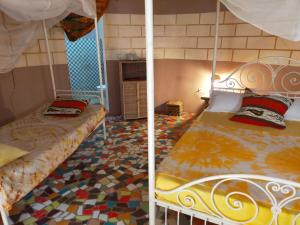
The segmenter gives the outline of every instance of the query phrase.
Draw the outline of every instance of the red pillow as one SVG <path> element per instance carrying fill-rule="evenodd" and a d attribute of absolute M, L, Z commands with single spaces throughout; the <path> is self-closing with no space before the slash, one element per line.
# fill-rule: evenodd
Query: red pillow
<path fill-rule="evenodd" d="M 84 100 L 64 99 L 57 99 L 59 100 L 55 100 L 47 109 L 44 113 L 44 115 L 64 116 L 77 116 L 81 114 L 87 106 L 88 105 L 88 101 Z"/>
<path fill-rule="evenodd" d="M 250 124 L 260 126 L 265 126 L 277 128 L 282 129 L 286 128 L 284 120 L 284 115 L 288 109 L 292 104 L 294 100 L 285 97 L 280 95 L 259 95 L 253 92 L 249 89 L 246 89 L 243 97 L 242 104 L 240 109 L 230 120 L 238 122 Z"/>

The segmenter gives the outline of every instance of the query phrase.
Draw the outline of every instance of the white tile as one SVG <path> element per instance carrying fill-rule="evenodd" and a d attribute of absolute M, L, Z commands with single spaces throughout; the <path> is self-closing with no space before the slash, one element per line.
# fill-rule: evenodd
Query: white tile
<path fill-rule="evenodd" d="M 258 58 L 259 52 L 258 50 L 234 50 L 233 55 L 233 61 L 236 62 L 248 62 L 254 60 Z"/>
<path fill-rule="evenodd" d="M 118 37 L 119 33 L 118 25 L 105 25 L 104 28 L 104 33 L 105 37 Z"/>
<path fill-rule="evenodd" d="M 274 50 L 260 50 L 260 58 L 263 57 L 275 56 L 290 57 L 291 51 L 286 50 L 288 51 Z"/>
<path fill-rule="evenodd" d="M 31 217 L 31 214 L 27 213 L 22 213 L 19 219 L 19 221 L 23 221 Z"/>
<path fill-rule="evenodd" d="M 17 68 L 26 67 L 27 65 L 26 58 L 24 54 L 20 55 L 20 56 L 15 66 Z"/>
<path fill-rule="evenodd" d="M 100 189 L 102 186 L 102 184 L 98 183 L 94 185 L 95 188 Z"/>
<path fill-rule="evenodd" d="M 216 13 L 214 12 L 211 12 L 207 13 L 201 13 L 200 16 L 200 24 L 215 24 L 216 20 Z M 220 12 L 219 23 L 222 24 L 224 19 L 224 12 Z"/>
<path fill-rule="evenodd" d="M 186 26 L 182 25 L 167 25 L 169 26 L 165 26 L 165 36 L 186 36 Z"/>
<path fill-rule="evenodd" d="M 184 49 L 165 49 L 165 58 L 168 59 L 184 59 Z"/>
<path fill-rule="evenodd" d="M 154 58 L 156 59 L 160 59 L 164 58 L 165 53 L 165 49 L 154 49 Z"/>
<path fill-rule="evenodd" d="M 45 65 L 49 65 L 48 61 L 48 57 L 46 53 L 42 53 L 38 54 L 26 54 L 26 58 L 28 66 L 36 66 Z"/>
<path fill-rule="evenodd" d="M 165 34 L 165 26 L 157 25 L 155 26 L 154 27 L 154 35 L 155 37 L 164 36 Z M 145 28 L 143 25 L 142 30 L 142 36 L 145 36 Z"/>
<path fill-rule="evenodd" d="M 207 60 L 208 52 L 208 50 L 206 49 L 185 49 L 185 59 L 198 60 Z"/>
<path fill-rule="evenodd" d="M 129 26 L 125 25 L 127 26 L 119 26 L 119 37 L 138 37 L 142 35 L 142 33 L 141 26 Z"/>
<path fill-rule="evenodd" d="M 196 48 L 197 44 L 197 38 L 195 37 L 156 37 L 154 40 L 155 49 L 156 48 Z"/>
<path fill-rule="evenodd" d="M 298 62 L 300 59 L 300 51 L 293 51 L 292 54 L 291 58 L 294 59 L 299 60 L 296 62 L 290 62 L 290 64 L 295 66 L 299 67 L 300 65 Z"/>
<path fill-rule="evenodd" d="M 264 31 L 262 31 L 262 36 L 275 36 Z"/>
<path fill-rule="evenodd" d="M 100 214 L 99 216 L 99 220 L 103 221 L 107 221 L 108 220 L 108 216 L 105 214 Z"/>
<path fill-rule="evenodd" d="M 136 186 L 133 184 L 129 184 L 128 186 L 127 184 L 127 189 L 130 191 L 134 190 L 135 188 L 136 190 Z"/>
<path fill-rule="evenodd" d="M 289 63 L 289 60 L 280 58 L 278 56 L 286 57 L 289 58 L 291 54 L 291 51 L 287 50 L 286 51 L 282 50 L 260 50 L 260 56 L 258 57 L 262 58 L 266 57 L 270 57 L 274 56 L 274 58 L 270 58 L 270 60 L 265 59 L 264 62 L 268 63 L 268 61 L 270 62 L 269 63 L 277 65 L 285 65 Z"/>
<path fill-rule="evenodd" d="M 175 25 L 176 23 L 176 15 L 154 15 L 154 25 L 173 25 L 171 24 Z"/>
<path fill-rule="evenodd" d="M 254 49 L 274 49 L 275 47 L 275 37 L 249 37 L 248 40 L 247 44 L 247 48 Z"/>
<path fill-rule="evenodd" d="M 154 58 L 157 59 L 164 59 L 164 55 L 165 49 L 154 49 Z M 146 58 L 146 49 L 143 49 L 142 52 L 142 57 L 145 58 Z"/>
<path fill-rule="evenodd" d="M 84 203 L 84 204 L 89 205 L 95 205 L 96 203 L 96 199 L 88 199 L 90 200 L 86 200 Z"/>
<path fill-rule="evenodd" d="M 71 213 L 63 219 L 67 220 L 71 220 L 75 218 L 75 214 Z"/>
<path fill-rule="evenodd" d="M 34 203 L 32 206 L 32 208 L 36 210 L 40 210 L 44 208 L 45 206 L 42 204 L 38 203 Z"/>
<path fill-rule="evenodd" d="M 63 204 L 61 204 L 56 208 L 61 211 L 66 211 L 68 209 L 69 205 L 67 204 L 61 203 Z"/>
<path fill-rule="evenodd" d="M 293 41 L 285 40 L 287 39 L 278 38 L 277 41 L 276 45 L 276 49 L 285 49 L 296 50 L 300 50 L 300 41 L 295 42 Z"/>
<path fill-rule="evenodd" d="M 132 48 L 145 48 L 146 46 L 145 38 L 131 38 L 131 44 Z"/>
<path fill-rule="evenodd" d="M 13 25 L 19 26 L 20 24 L 19 22 L 6 15 L 4 12 L 2 15 L 3 20 L 4 18 L 3 22 L 5 22 L 5 24 L 11 26 L 15 26 Z M 1 21 L 2 21 L 1 17 L 0 20 Z"/>
<path fill-rule="evenodd" d="M 32 46 L 30 46 L 23 52 L 26 53 L 39 53 L 40 51 L 39 43 L 38 41 L 34 41 L 31 45 Z"/>
<path fill-rule="evenodd" d="M 199 24 L 200 19 L 200 15 L 196 13 L 194 14 L 177 14 L 177 24 L 183 25 L 188 24 Z"/>
<path fill-rule="evenodd" d="M 131 44 L 131 39 L 129 38 L 107 38 L 105 39 L 106 43 L 106 48 L 109 49 L 116 49 L 129 48 L 131 47 L 130 42 Z"/>
<path fill-rule="evenodd" d="M 223 37 L 222 40 L 222 48 L 245 48 L 246 46 L 246 42 L 247 38 L 245 37 Z"/>
<path fill-rule="evenodd" d="M 212 37 L 198 37 L 198 42 L 197 47 L 200 48 L 213 48 L 214 46 L 214 40 L 216 40 Z M 218 47 L 222 46 L 221 45 L 221 39 L 218 39 Z"/>
<path fill-rule="evenodd" d="M 50 29 L 50 35 L 51 39 L 64 39 L 65 35 L 63 34 L 65 34 L 64 30 L 60 27 L 54 27 Z"/>
<path fill-rule="evenodd" d="M 79 215 L 83 215 L 83 205 L 80 205 L 77 210 L 77 214 Z"/>
<path fill-rule="evenodd" d="M 188 25 L 187 28 L 187 36 L 209 36 L 210 34 L 210 25 Z"/>
<path fill-rule="evenodd" d="M 262 32 L 261 30 L 257 28 L 250 24 L 237 24 L 236 32 L 236 36 L 260 36 Z"/>
<path fill-rule="evenodd" d="M 230 25 L 227 24 L 223 25 L 219 25 L 219 36 L 233 36 L 235 35 L 235 31 L 236 25 Z M 211 26 L 211 36 L 214 36 L 215 34 L 215 25 Z"/>
<path fill-rule="evenodd" d="M 114 50 L 107 50 L 106 52 L 106 56 L 107 60 L 127 60 L 128 58 L 128 54 L 134 54 L 138 57 L 141 58 L 142 56 L 142 49 L 116 49 Z"/>
<path fill-rule="evenodd" d="M 104 19 L 104 24 L 123 25 L 129 25 L 130 23 L 130 14 L 105 14 Z"/>
<path fill-rule="evenodd" d="M 65 41 L 63 40 L 49 40 L 49 47 L 51 52 L 66 52 L 66 50 Z M 39 40 L 40 48 L 41 52 L 47 52 L 46 43 L 46 41 L 44 40 Z"/>
<path fill-rule="evenodd" d="M 226 10 L 225 15 L 224 23 L 245 23 L 245 22 L 241 20 L 232 14 L 231 12 L 227 11 Z"/>
<path fill-rule="evenodd" d="M 233 50 L 229 49 L 218 49 L 217 57 L 217 61 L 230 61 L 232 60 L 232 56 Z M 213 49 L 209 50 L 208 55 L 208 60 L 212 60 L 213 58 L 213 50 L 211 50 Z"/>
<path fill-rule="evenodd" d="M 131 24 L 134 25 L 144 25 L 145 23 L 145 15 L 137 14 L 131 14 Z"/>
<path fill-rule="evenodd" d="M 63 53 L 53 53 L 53 59 L 54 59 L 53 63 L 56 64 L 67 64 L 67 56 L 65 52 L 61 52 Z"/>
<path fill-rule="evenodd" d="M 101 211 L 93 211 L 92 218 L 97 219 L 98 219 L 100 212 Z"/>

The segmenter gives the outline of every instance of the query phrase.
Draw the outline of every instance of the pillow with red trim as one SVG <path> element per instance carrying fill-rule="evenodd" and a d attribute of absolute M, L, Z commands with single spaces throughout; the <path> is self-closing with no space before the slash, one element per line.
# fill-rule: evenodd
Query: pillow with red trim
<path fill-rule="evenodd" d="M 240 109 L 230 120 L 238 122 L 260 126 L 274 127 L 275 128 L 282 129 L 286 128 L 284 120 L 284 115 L 292 104 L 294 100 L 285 97 L 280 95 L 260 95 L 255 93 L 249 89 L 246 89 L 243 97 L 242 104 Z"/>
<path fill-rule="evenodd" d="M 58 99 L 51 103 L 51 104 L 44 113 L 44 115 L 61 116 L 78 116 L 84 111 L 88 104 L 88 101 L 86 100 L 66 99 Z"/>

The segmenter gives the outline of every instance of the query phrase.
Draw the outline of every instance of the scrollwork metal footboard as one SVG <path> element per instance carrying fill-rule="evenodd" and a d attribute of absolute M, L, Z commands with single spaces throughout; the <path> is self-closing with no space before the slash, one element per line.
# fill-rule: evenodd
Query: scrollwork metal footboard
<path fill-rule="evenodd" d="M 221 224 L 246 224 L 293 225 L 300 224 L 300 183 L 282 179 L 258 175 L 229 174 L 231 175 L 223 175 L 213 176 L 195 180 L 171 190 L 167 191 L 156 189 L 156 201 L 157 205 L 177 211 L 191 216 L 191 225 L 193 216 L 194 217 Z M 241 211 L 246 208 L 248 204 L 253 209 L 249 215 L 243 215 L 243 219 L 233 218 L 228 212 L 236 214 L 241 213 L 246 213 Z M 236 184 L 241 183 L 250 187 L 252 191 L 239 190 L 232 187 L 232 183 Z M 176 195 L 176 202 L 171 202 L 161 201 L 159 198 L 165 196 Z M 209 190 L 205 199 L 198 190 L 206 186 L 206 192 Z M 215 200 L 222 194 L 223 202 Z M 259 217 L 264 219 L 265 223 L 258 222 Z M 223 187 L 231 184 L 231 188 L 227 190 Z M 203 210 L 199 211 L 196 204 L 200 205 Z M 268 218 L 265 218 L 265 211 L 269 214 Z"/>

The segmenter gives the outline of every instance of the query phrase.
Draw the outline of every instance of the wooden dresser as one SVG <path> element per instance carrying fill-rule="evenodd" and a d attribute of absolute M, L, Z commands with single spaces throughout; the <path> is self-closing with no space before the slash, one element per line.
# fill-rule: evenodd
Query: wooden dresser
<path fill-rule="evenodd" d="M 136 119 L 143 118 L 147 117 L 147 99 L 146 76 L 146 63 L 143 59 L 138 61 L 119 61 L 119 70 L 120 82 L 121 94 L 122 114 L 124 119 Z"/>

